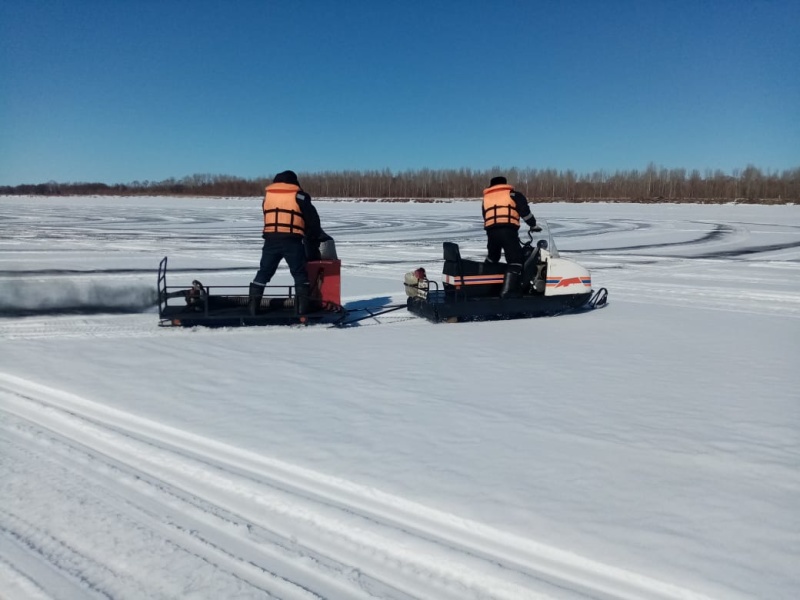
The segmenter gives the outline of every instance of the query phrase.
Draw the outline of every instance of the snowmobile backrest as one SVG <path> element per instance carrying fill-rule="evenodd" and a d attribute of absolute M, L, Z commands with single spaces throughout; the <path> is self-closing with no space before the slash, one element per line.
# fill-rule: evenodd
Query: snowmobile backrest
<path fill-rule="evenodd" d="M 459 248 L 458 244 L 451 242 L 443 242 L 443 259 L 444 257 L 443 273 L 451 275 L 456 277 L 459 284 L 463 284 L 463 267 Z"/>
<path fill-rule="evenodd" d="M 445 261 L 451 261 L 455 262 L 460 263 L 461 259 L 460 250 L 458 244 L 451 242 L 443 242 L 443 257 Z"/>
<path fill-rule="evenodd" d="M 463 265 L 458 244 L 451 242 L 443 242 L 443 259 L 444 257 L 443 273 L 458 277 L 463 284 L 463 278 L 464 272 Z"/>

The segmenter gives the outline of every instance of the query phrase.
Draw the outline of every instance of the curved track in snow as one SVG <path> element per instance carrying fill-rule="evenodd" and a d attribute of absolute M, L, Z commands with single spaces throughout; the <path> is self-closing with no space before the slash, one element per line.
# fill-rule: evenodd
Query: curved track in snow
<path fill-rule="evenodd" d="M 156 559 L 170 569 L 215 568 L 216 582 L 244 597 L 311 598 L 433 598 L 442 600 L 540 598 L 660 599 L 701 598 L 692 592 L 442 513 L 409 501 L 268 458 L 110 408 L 12 376 L 0 375 L 0 406 L 4 459 L 31 478 L 47 478 L 52 486 L 70 488 L 73 495 L 65 498 L 67 506 L 51 507 L 68 519 L 90 514 L 113 540 L 116 525 L 135 528 L 151 547 L 166 549 Z M 43 526 L 13 507 L 0 508 L 0 526 L 5 554 L 5 568 L 19 580 L 34 581 L 48 594 L 59 588 L 99 597 L 122 597 L 159 592 L 124 570 L 125 557 L 108 556 L 121 548 L 87 548 L 64 527 Z"/>

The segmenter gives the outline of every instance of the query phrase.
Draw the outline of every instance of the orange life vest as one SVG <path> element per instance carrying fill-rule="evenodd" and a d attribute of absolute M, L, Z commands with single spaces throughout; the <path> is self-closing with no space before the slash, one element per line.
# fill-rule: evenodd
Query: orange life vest
<path fill-rule="evenodd" d="M 262 205 L 264 216 L 264 233 L 286 233 L 304 235 L 305 229 L 305 222 L 296 197 L 297 193 L 301 191 L 300 187 L 296 185 L 283 183 L 272 183 L 266 187 L 266 194 Z"/>
<path fill-rule="evenodd" d="M 483 205 L 484 229 L 496 225 L 513 225 L 519 228 L 520 215 L 516 207 L 516 203 L 510 194 L 514 190 L 513 186 L 505 184 L 491 186 L 483 191 Z"/>

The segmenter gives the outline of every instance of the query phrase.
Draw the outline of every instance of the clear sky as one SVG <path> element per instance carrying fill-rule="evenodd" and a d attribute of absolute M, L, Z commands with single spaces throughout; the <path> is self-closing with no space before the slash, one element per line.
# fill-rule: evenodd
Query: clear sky
<path fill-rule="evenodd" d="M 125 183 L 205 173 L 257 178 L 289 168 L 295 171 L 520 167 L 570 169 L 582 173 L 646 168 L 649 162 L 668 168 L 735 170 L 751 164 L 771 172 L 800 166 L 800 0 L 657 1 L 413 0 L 215 0 L 3 0 L 0 4 L 0 186 L 52 181 Z"/>

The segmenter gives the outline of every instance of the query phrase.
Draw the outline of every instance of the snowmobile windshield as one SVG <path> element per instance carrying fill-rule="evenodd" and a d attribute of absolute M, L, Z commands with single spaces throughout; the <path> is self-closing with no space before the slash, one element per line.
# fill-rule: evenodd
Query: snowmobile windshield
<path fill-rule="evenodd" d="M 534 246 L 538 246 L 547 249 L 551 256 L 555 258 L 559 258 L 559 254 L 554 239 L 553 239 L 550 226 L 546 220 L 542 219 L 537 219 L 537 225 L 543 229 L 539 232 L 532 232 Z"/>

